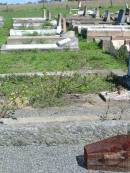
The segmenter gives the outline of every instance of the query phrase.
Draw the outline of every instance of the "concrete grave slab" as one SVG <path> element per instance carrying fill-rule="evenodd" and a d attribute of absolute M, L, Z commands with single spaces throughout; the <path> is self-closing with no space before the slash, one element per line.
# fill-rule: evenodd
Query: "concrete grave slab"
<path fill-rule="evenodd" d="M 46 44 L 16 44 L 8 45 L 10 44 L 4 45 L 2 46 L 1 49 L 2 52 L 9 51 L 14 51 L 18 50 L 16 51 L 25 50 L 37 50 L 35 49 L 42 50 L 62 50 L 64 49 L 77 50 L 79 49 L 78 40 L 76 37 L 74 38 L 70 38 L 72 39 L 68 38 L 62 39 L 61 41 L 57 41 L 54 45 L 54 43 Z"/>
<path fill-rule="evenodd" d="M 83 24 L 85 25 L 81 24 L 74 24 L 73 27 L 75 31 L 78 31 L 78 33 L 81 33 L 82 30 L 87 29 L 85 30 L 93 28 L 91 29 L 98 29 L 96 30 L 101 29 L 108 29 L 106 28 L 115 29 L 123 29 L 121 30 L 126 29 L 130 29 L 130 26 L 125 25 L 127 26 L 123 25 L 114 25 L 102 24 L 98 25 L 100 24 L 96 25 L 92 25 L 88 24 L 90 25 L 87 25 Z"/>
<path fill-rule="evenodd" d="M 101 92 L 100 95 L 103 100 L 108 101 L 126 101 L 130 100 L 130 91 L 124 90 L 122 91 L 120 91 L 120 94 L 118 91 L 114 92 L 110 92 L 112 93 L 105 91 L 106 92 Z"/>
<path fill-rule="evenodd" d="M 37 50 L 35 49 L 42 50 L 56 50 L 61 49 L 55 44 L 20 44 L 16 45 L 4 45 L 1 47 L 1 51 L 13 51 L 20 50 L 18 51 L 23 50 Z"/>
<path fill-rule="evenodd" d="M 46 19 L 47 18 L 39 17 L 32 17 L 30 18 L 13 18 L 13 23 L 27 23 L 25 22 L 30 23 L 31 22 L 35 23 L 39 23 L 40 21 L 40 23 L 45 21 Z"/>
<path fill-rule="evenodd" d="M 26 36 L 31 35 L 31 36 L 35 35 L 33 36 L 44 35 L 53 35 L 60 34 L 61 30 L 59 28 L 57 29 L 46 29 L 42 30 L 44 29 L 40 30 L 17 30 L 11 29 L 10 32 L 10 36 Z"/>
<path fill-rule="evenodd" d="M 7 44 L 11 45 L 20 44 L 38 44 L 42 43 L 41 44 L 49 43 L 53 44 L 51 43 L 56 43 L 58 41 L 63 39 L 65 37 L 60 37 L 60 35 L 56 35 L 54 36 L 14 36 L 8 37 L 7 42 Z"/>
<path fill-rule="evenodd" d="M 130 29 L 120 28 L 97 28 L 99 29 L 95 28 L 88 28 L 85 32 L 85 30 L 82 31 L 85 37 L 86 34 L 86 38 L 88 38 L 92 39 L 98 37 L 96 38 L 105 37 L 110 37 L 114 35 L 114 36 L 119 37 L 117 36 L 121 37 L 125 37 L 128 36 L 129 38 L 130 34 Z"/>

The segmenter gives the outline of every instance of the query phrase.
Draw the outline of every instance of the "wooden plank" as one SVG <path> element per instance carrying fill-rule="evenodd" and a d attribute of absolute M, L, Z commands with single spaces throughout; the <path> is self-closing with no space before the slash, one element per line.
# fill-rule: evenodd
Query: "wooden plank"
<path fill-rule="evenodd" d="M 117 135 L 119 136 L 112 137 L 95 143 L 87 145 L 84 148 L 84 154 L 85 164 L 87 169 L 99 170 L 116 171 L 126 171 L 130 170 L 130 135 Z"/>

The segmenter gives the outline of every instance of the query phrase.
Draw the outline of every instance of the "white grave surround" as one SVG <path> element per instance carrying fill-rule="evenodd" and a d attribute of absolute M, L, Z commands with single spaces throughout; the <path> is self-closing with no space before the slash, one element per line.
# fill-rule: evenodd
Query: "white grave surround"
<path fill-rule="evenodd" d="M 41 35 L 54 35 L 62 33 L 61 32 L 61 26 L 60 28 L 54 29 L 50 29 L 36 30 L 17 30 L 11 29 L 10 32 L 10 36 L 22 36 L 33 35 L 35 33 L 40 36 Z"/>
<path fill-rule="evenodd" d="M 123 25 L 111 25 L 107 24 L 99 25 L 87 25 L 75 24 L 74 23 L 73 28 L 77 28 L 78 32 L 78 33 L 82 33 L 80 32 L 84 29 L 88 30 L 89 29 L 93 29 L 97 30 L 101 29 L 105 30 L 106 29 L 111 29 L 109 30 L 114 29 L 119 29 L 123 30 L 126 29 L 130 30 L 130 26 L 126 25 L 127 26 Z"/>
<path fill-rule="evenodd" d="M 13 18 L 13 23 L 20 23 L 21 22 L 22 23 L 26 21 L 27 22 L 32 22 L 36 23 L 43 22 L 47 19 L 46 18 L 38 17 L 34 17 L 30 18 Z"/>
<path fill-rule="evenodd" d="M 62 49 L 55 44 L 20 44 L 18 45 L 4 45 L 1 47 L 1 51 L 15 51 L 19 50 L 17 51 L 24 50 L 37 50 L 35 49 L 40 50 L 57 50 Z"/>
<path fill-rule="evenodd" d="M 63 37 L 59 37 L 61 38 L 55 43 L 47 44 L 42 43 L 44 44 L 7 44 L 2 46 L 1 49 L 2 52 L 11 51 L 29 50 L 61 50 L 65 49 L 74 50 L 78 50 L 79 48 L 78 42 L 78 38 L 74 37 L 66 37 L 66 39 L 63 35 Z M 50 38 L 51 37 L 47 38 L 50 39 Z"/>
<path fill-rule="evenodd" d="M 20 22 L 18 23 L 19 22 L 15 23 L 14 21 L 13 25 L 13 29 L 19 29 L 19 27 L 28 27 L 26 28 L 31 27 L 35 28 L 33 29 L 38 29 L 43 27 L 45 22 L 44 21 L 42 22 L 37 23 L 39 22 L 35 23 L 37 22 L 29 22 L 23 23 L 25 22 L 22 23 Z M 51 26 L 56 29 L 57 25 L 57 20 L 51 20 L 50 22 L 49 20 L 50 26 Z"/>

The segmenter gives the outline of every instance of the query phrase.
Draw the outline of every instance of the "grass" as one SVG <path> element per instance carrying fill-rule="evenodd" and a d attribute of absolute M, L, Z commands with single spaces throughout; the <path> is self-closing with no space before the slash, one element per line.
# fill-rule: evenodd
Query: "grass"
<path fill-rule="evenodd" d="M 114 58 L 110 55 L 106 54 L 94 43 L 87 43 L 86 41 L 82 40 L 80 42 L 80 51 L 67 51 L 69 50 L 59 52 L 55 51 L 42 52 L 40 51 L 34 51 L 22 52 L 24 51 L 18 52 L 14 52 L 10 53 L 0 54 L 0 73 L 4 73 L 25 72 L 33 72 L 42 71 L 40 72 L 51 71 L 76 70 L 85 68 L 100 69 L 125 69 L 126 67 L 125 63 L 120 62 L 115 58 Z"/>
<path fill-rule="evenodd" d="M 0 79 L 1 86 L 0 89 L 0 94 L 7 98 L 12 99 L 16 102 L 15 98 L 17 99 L 19 95 L 19 98 L 18 103 L 21 102 L 24 104 L 30 105 L 34 107 L 38 107 L 55 106 L 63 105 L 69 103 L 69 100 L 65 99 L 65 95 L 67 94 L 78 93 L 87 93 L 85 94 L 92 93 L 97 93 L 103 90 L 112 90 L 115 86 L 109 82 L 106 78 L 94 76 L 84 77 L 79 76 L 81 75 L 74 75 L 76 76 L 63 78 L 64 77 L 47 77 L 49 76 L 41 77 L 32 77 L 31 80 L 27 77 L 15 77 L 13 76 L 9 78 L 4 79 Z"/>

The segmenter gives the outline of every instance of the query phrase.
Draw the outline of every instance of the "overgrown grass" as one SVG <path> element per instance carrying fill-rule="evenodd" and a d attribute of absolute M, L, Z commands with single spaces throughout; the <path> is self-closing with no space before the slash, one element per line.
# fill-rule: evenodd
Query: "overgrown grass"
<path fill-rule="evenodd" d="M 115 58 L 110 55 L 106 54 L 100 49 L 96 43 L 87 42 L 81 39 L 80 44 L 80 51 L 70 51 L 68 50 L 59 52 L 55 51 L 49 51 L 45 52 L 37 51 L 28 51 L 14 52 L 2 54 L 0 54 L 0 73 L 4 73 L 25 72 L 35 72 L 39 71 L 43 72 L 48 71 L 55 71 L 72 70 L 76 70 L 85 68 L 88 69 L 92 68 L 93 69 L 124 69 L 126 68 L 126 64 L 121 62 Z"/>
<path fill-rule="evenodd" d="M 79 93 L 97 93 L 103 90 L 112 90 L 114 86 L 114 85 L 107 81 L 107 79 L 102 77 L 93 76 L 85 77 L 81 77 L 80 75 L 76 75 L 72 77 L 49 77 L 45 75 L 44 77 L 34 77 L 30 79 L 31 78 L 25 77 L 13 77 L 4 79 L 0 79 L 1 86 L 0 89 L 0 93 L 2 93 L 5 97 L 10 98 L 10 95 L 14 99 L 17 95 L 21 95 L 20 96 L 18 101 L 22 100 L 23 104 L 25 102 L 30 105 L 34 107 L 39 107 L 52 106 L 63 105 L 69 101 L 64 99 L 66 94 Z"/>

